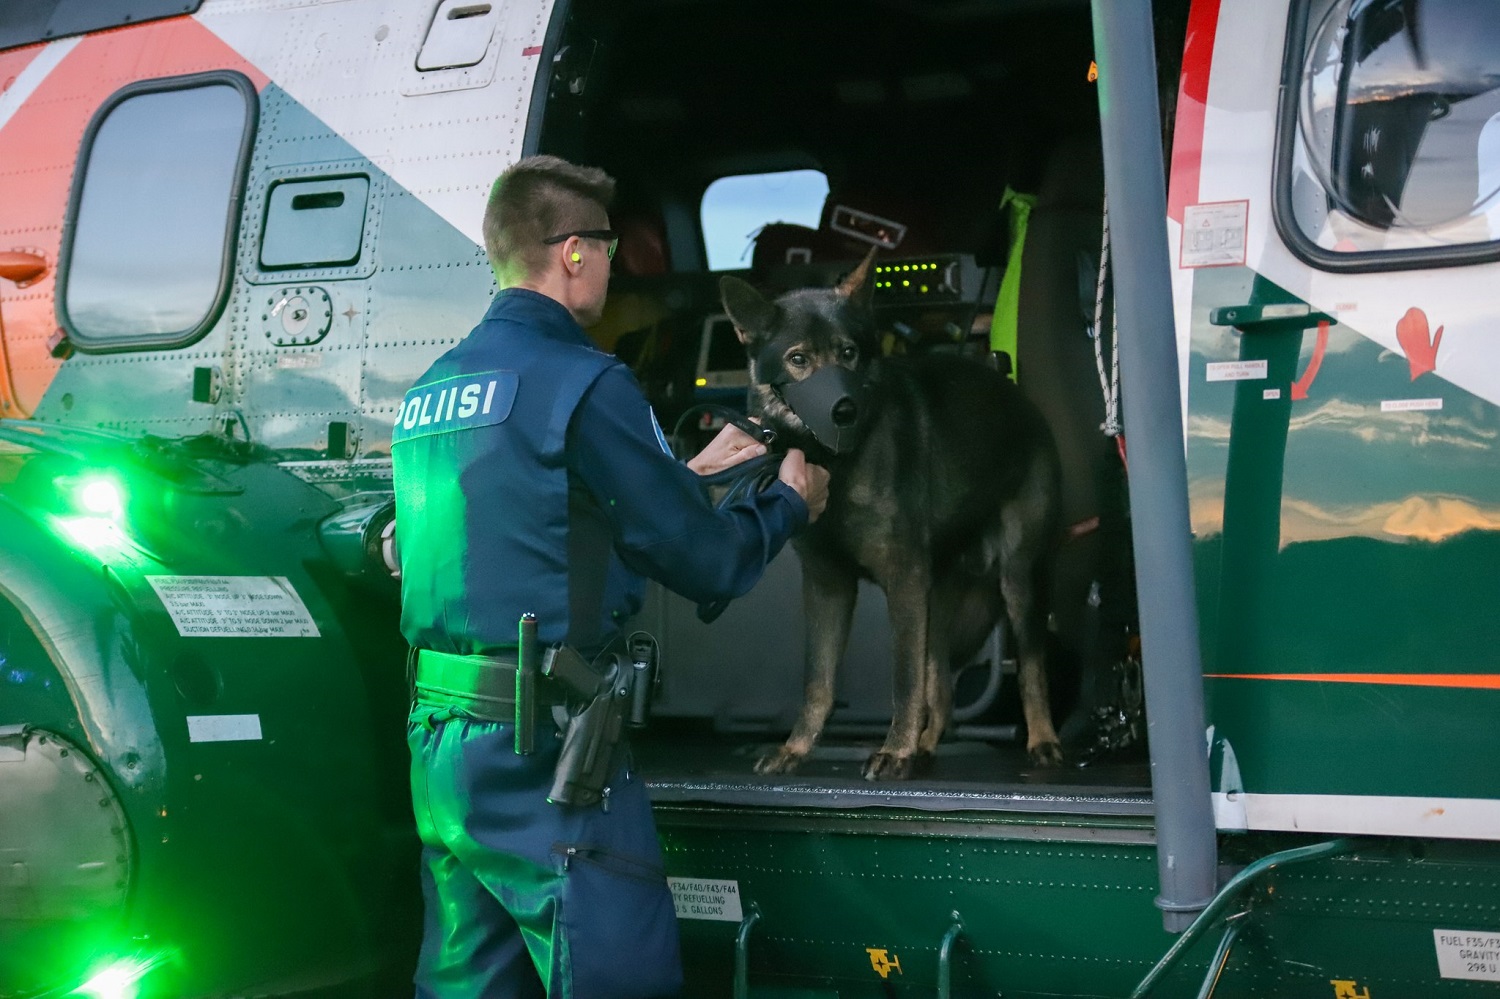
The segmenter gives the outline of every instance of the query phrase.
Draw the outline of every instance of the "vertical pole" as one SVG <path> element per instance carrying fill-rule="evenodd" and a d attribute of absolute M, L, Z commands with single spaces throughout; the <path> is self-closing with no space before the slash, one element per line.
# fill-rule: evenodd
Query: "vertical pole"
<path fill-rule="evenodd" d="M 1145 679 L 1145 691 L 1161 892 L 1156 901 L 1168 932 L 1181 932 L 1216 892 L 1216 833 L 1212 811 L 1205 739 L 1203 689 L 1191 556 L 1184 446 L 1166 228 L 1166 193 L 1159 114 L 1151 5 L 1149 0 L 1092 0 L 1103 151 L 1108 190 L 1125 425 L 1129 451 L 1129 488 Z"/>

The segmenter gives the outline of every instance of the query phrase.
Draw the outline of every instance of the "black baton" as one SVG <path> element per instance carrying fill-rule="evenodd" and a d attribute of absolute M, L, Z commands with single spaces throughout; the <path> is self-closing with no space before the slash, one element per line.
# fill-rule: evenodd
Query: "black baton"
<path fill-rule="evenodd" d="M 538 653 L 537 619 L 534 614 L 527 613 L 520 618 L 515 690 L 514 723 L 514 752 L 520 755 L 529 755 L 535 753 L 535 740 L 537 705 L 537 678 L 540 671 Z"/>

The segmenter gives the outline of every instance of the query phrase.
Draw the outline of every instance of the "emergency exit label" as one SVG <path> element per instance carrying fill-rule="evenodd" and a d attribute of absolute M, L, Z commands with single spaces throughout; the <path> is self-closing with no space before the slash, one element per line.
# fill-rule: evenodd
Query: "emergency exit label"
<path fill-rule="evenodd" d="M 673 898 L 677 918 L 741 922 L 743 915 L 737 881 L 720 881 L 670 877 L 667 879 Z"/>
<path fill-rule="evenodd" d="M 319 637 L 320 633 L 301 598 L 285 577 L 265 576 L 177 576 L 158 575 L 146 577 L 160 599 L 180 634 L 185 637 Z"/>
<path fill-rule="evenodd" d="M 1500 982 L 1500 932 L 1438 929 L 1434 931 L 1436 953 L 1440 975 L 1445 978 Z"/>

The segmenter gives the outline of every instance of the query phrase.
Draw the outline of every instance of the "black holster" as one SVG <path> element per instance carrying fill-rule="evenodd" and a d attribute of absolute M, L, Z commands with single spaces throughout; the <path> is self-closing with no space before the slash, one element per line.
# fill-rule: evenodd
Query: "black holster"
<path fill-rule="evenodd" d="M 548 800 L 557 805 L 590 806 L 603 800 L 609 780 L 623 760 L 625 751 L 624 728 L 645 726 L 651 691 L 655 683 L 656 643 L 646 635 L 645 641 L 632 641 L 630 652 L 606 655 L 602 675 L 571 648 L 562 645 L 547 652 L 541 672 L 561 682 L 587 702 L 568 718 Z"/>

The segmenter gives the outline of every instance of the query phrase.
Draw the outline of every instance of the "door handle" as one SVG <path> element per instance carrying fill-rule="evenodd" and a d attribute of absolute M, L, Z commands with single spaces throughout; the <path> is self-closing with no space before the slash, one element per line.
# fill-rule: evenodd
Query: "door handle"
<path fill-rule="evenodd" d="M 1303 330 L 1315 327 L 1324 322 L 1333 325 L 1338 321 L 1325 313 L 1315 311 L 1306 303 L 1274 303 L 1261 305 L 1253 304 L 1219 307 L 1210 310 L 1209 319 L 1212 325 L 1234 327 L 1244 333 L 1274 332 L 1292 330 Z"/>

